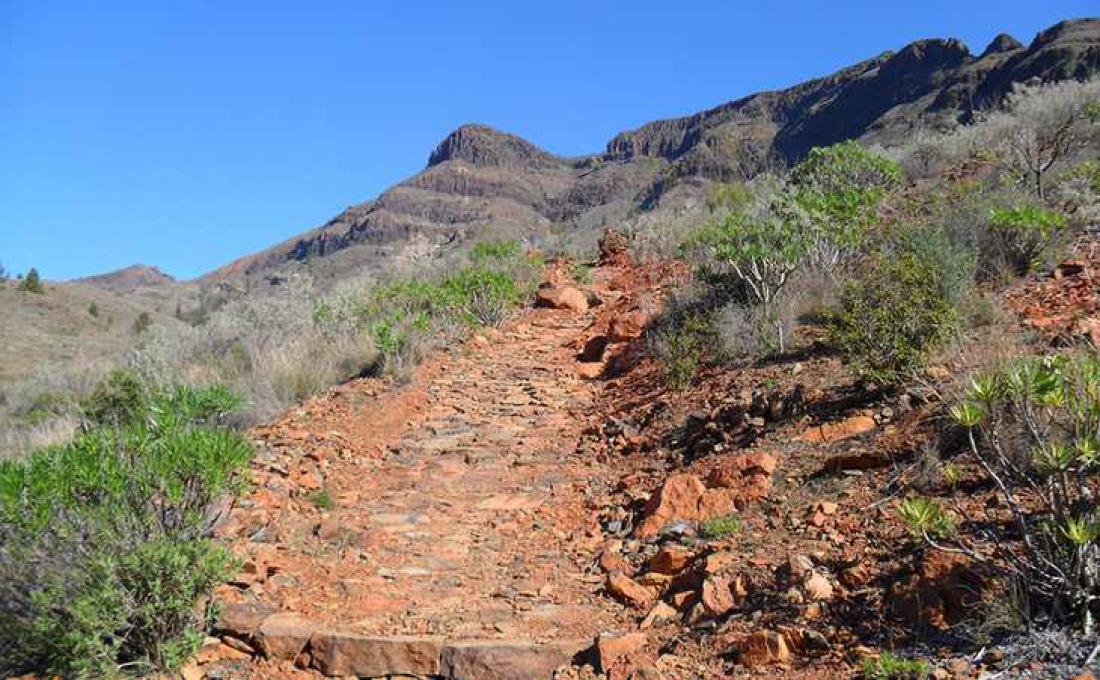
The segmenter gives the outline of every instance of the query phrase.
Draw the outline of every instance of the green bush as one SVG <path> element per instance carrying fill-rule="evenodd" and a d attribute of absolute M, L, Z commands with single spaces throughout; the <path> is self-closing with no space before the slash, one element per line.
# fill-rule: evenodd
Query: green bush
<path fill-rule="evenodd" d="M 698 531 L 699 537 L 706 540 L 715 540 L 722 539 L 737 533 L 741 530 L 742 523 L 739 517 L 735 515 L 725 515 L 719 517 L 704 521 L 699 524 Z"/>
<path fill-rule="evenodd" d="M 1066 217 L 1056 212 L 1032 205 L 1026 204 L 1010 208 L 995 208 L 990 211 L 989 220 L 990 228 L 998 238 L 1003 249 L 1018 274 L 1026 274 L 1033 271 L 1043 263 L 1044 258 L 1068 225 Z"/>
<path fill-rule="evenodd" d="M 122 668 L 142 673 L 175 669 L 202 640 L 194 602 L 230 574 L 231 556 L 208 537 L 224 498 L 240 489 L 237 475 L 250 458 L 250 446 L 239 434 L 217 427 L 216 422 L 240 401 L 221 388 L 181 389 L 151 396 L 128 422 L 87 431 L 70 443 L 41 450 L 21 460 L 0 461 L 0 650 L 0 676 L 33 672 L 75 677 L 115 676 Z"/>
<path fill-rule="evenodd" d="M 93 425 L 117 425 L 131 421 L 145 406 L 148 396 L 144 384 L 136 374 L 125 370 L 115 370 L 97 383 L 90 393 L 80 401 L 80 407 L 86 420 Z"/>
<path fill-rule="evenodd" d="M 830 342 L 863 378 L 894 385 L 908 378 L 924 367 L 930 354 L 942 344 L 956 325 L 957 309 L 948 295 L 944 263 L 934 257 L 935 251 L 922 248 L 911 239 L 904 239 L 893 248 L 884 248 L 869 259 L 860 275 L 844 287 L 839 308 L 830 325 Z"/>
<path fill-rule="evenodd" d="M 473 264 L 433 279 L 401 279 L 374 286 L 362 300 L 324 300 L 314 308 L 314 322 L 321 326 L 348 324 L 367 331 L 379 352 L 381 369 L 395 372 L 418 363 L 432 344 L 471 327 L 500 325 L 531 295 L 539 260 L 523 254 L 519 243 L 514 241 L 491 241 L 476 244 L 471 254 Z"/>

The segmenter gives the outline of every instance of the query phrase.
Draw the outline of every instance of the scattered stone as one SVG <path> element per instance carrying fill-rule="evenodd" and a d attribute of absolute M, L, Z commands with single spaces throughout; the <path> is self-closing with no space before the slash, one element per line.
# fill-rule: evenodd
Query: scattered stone
<path fill-rule="evenodd" d="M 604 634 L 599 636 L 596 643 L 597 663 L 601 672 L 607 672 L 620 661 L 638 655 L 645 647 L 648 641 L 648 636 L 641 632 L 622 634 Z"/>
<path fill-rule="evenodd" d="M 262 623 L 269 617 L 278 611 L 274 606 L 261 602 L 245 602 L 241 603 L 219 602 L 217 608 L 218 614 L 214 626 L 214 631 L 220 634 L 224 634 L 246 641 L 254 640 Z"/>
<path fill-rule="evenodd" d="M 314 624 L 300 615 L 289 613 L 278 613 L 267 617 L 259 627 L 258 633 L 260 649 L 265 657 L 272 660 L 289 661 L 295 661 L 300 653 L 305 649 L 315 629 Z"/>
<path fill-rule="evenodd" d="M 804 584 L 803 589 L 807 597 L 813 601 L 822 601 L 829 600 L 833 597 L 834 589 L 832 583 L 824 575 L 815 572 L 808 578 Z"/>
<path fill-rule="evenodd" d="M 607 338 L 611 342 L 623 342 L 639 338 L 644 332 L 649 319 L 648 315 L 640 309 L 633 308 L 615 316 L 609 324 Z"/>
<path fill-rule="evenodd" d="M 649 571 L 664 574 L 675 575 L 684 570 L 694 558 L 695 552 L 687 548 L 674 544 L 666 544 L 651 558 L 648 564 Z"/>
<path fill-rule="evenodd" d="M 828 423 L 812 428 L 804 433 L 798 440 L 807 443 L 831 443 L 851 438 L 865 433 L 875 429 L 877 425 L 874 418 L 870 416 L 854 416 L 841 421 Z"/>
<path fill-rule="evenodd" d="M 639 609 L 644 609 L 653 603 L 657 596 L 654 590 L 638 583 L 619 570 L 608 573 L 606 585 L 607 591 L 624 603 Z"/>
<path fill-rule="evenodd" d="M 712 617 L 719 617 L 729 612 L 739 604 L 733 593 L 732 580 L 727 577 L 712 577 L 704 580 L 701 591 L 701 603 L 706 613 Z"/>
<path fill-rule="evenodd" d="M 399 674 L 412 675 L 439 675 L 444 644 L 442 639 L 430 637 L 371 637 L 336 631 L 324 630 L 315 633 L 309 641 L 314 667 L 326 675 L 333 676 L 356 676 L 375 677 Z"/>
<path fill-rule="evenodd" d="M 676 620 L 679 616 L 679 610 L 661 600 L 654 605 L 640 624 L 640 628 L 645 629 L 670 621 Z"/>
<path fill-rule="evenodd" d="M 785 637 L 776 631 L 768 630 L 758 630 L 742 641 L 739 647 L 739 660 L 744 666 L 752 668 L 767 665 L 789 663 L 792 659 L 792 654 L 789 648 Z"/>

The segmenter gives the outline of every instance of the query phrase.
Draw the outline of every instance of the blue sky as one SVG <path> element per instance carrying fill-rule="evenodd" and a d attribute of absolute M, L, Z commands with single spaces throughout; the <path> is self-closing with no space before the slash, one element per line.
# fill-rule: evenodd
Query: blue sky
<path fill-rule="evenodd" d="M 482 122 L 516 133 L 558 154 L 598 152 L 613 134 L 656 118 L 686 114 L 762 89 L 787 86 L 923 37 L 959 37 L 977 52 L 998 32 L 1008 31 L 1024 42 L 1059 19 L 1097 14 L 1095 0 L 924 1 L 919 3 L 855 2 L 644 1 L 461 2 L 97 1 L 0 0 L 0 262 L 15 272 L 35 266 L 50 279 L 83 276 L 143 261 L 186 279 L 303 231 L 421 169 L 435 144 L 462 122 Z"/>

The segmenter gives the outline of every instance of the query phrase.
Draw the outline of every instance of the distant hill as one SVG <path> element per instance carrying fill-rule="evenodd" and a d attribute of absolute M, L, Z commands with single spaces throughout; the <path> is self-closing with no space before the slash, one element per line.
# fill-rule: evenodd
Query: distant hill
<path fill-rule="evenodd" d="M 176 279 L 164 273 L 154 266 L 136 264 L 125 268 L 103 274 L 77 279 L 73 282 L 83 283 L 118 292 L 130 292 L 139 288 L 171 285 L 176 283 Z"/>

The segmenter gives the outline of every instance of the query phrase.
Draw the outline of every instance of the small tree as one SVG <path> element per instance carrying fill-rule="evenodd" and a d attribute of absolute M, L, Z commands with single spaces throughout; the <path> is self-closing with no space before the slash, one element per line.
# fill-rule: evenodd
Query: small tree
<path fill-rule="evenodd" d="M 791 180 L 795 201 L 807 213 L 810 232 L 808 255 L 811 265 L 830 273 L 844 260 L 863 245 L 867 230 L 874 221 L 883 198 L 889 192 L 901 186 L 903 174 L 899 163 L 891 159 L 875 154 L 852 140 L 831 146 L 814 148 L 805 160 L 792 170 Z"/>
<path fill-rule="evenodd" d="M 1009 95 L 1006 108 L 1011 112 L 1014 123 L 1006 132 L 1006 140 L 1012 159 L 1025 175 L 1039 200 L 1046 200 L 1046 179 L 1052 168 L 1070 153 L 1078 139 L 1078 121 L 1091 120 L 1090 113 L 1095 105 L 1094 93 L 1072 82 L 1036 88 L 1023 88 Z"/>
<path fill-rule="evenodd" d="M 762 308 L 764 318 L 775 326 L 778 350 L 782 352 L 786 347 L 783 325 L 777 314 L 777 304 L 791 276 L 804 261 L 807 249 L 805 215 L 790 195 L 772 186 L 761 188 L 747 205 L 737 206 L 723 217 L 703 228 L 687 245 L 703 248 L 713 260 L 731 271 L 745 286 L 751 302 Z"/>
<path fill-rule="evenodd" d="M 45 291 L 39 275 L 36 269 L 32 267 L 27 273 L 18 286 L 18 290 L 31 293 L 40 294 L 44 293 Z"/>

